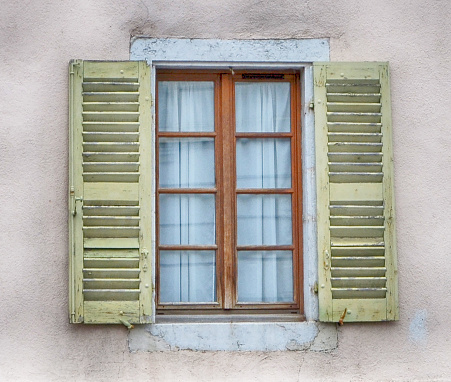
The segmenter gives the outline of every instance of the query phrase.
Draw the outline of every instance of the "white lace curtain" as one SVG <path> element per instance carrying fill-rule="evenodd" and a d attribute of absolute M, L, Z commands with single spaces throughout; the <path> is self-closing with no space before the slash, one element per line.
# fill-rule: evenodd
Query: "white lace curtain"
<path fill-rule="evenodd" d="M 160 194 L 159 205 L 159 239 L 161 245 L 212 245 L 216 243 L 215 226 L 215 194 L 173 194 Z M 160 302 L 216 302 L 216 256 L 214 251 L 160 251 Z M 159 188 L 215 188 L 214 138 L 161 138 L 159 142 Z M 292 251 L 239 251 L 238 256 L 238 300 L 245 302 L 262 302 L 293 301 Z M 291 147 L 289 138 L 238 138 L 236 147 L 237 187 L 242 189 L 291 188 Z M 240 194 L 237 200 L 237 229 L 238 245 L 291 245 L 292 235 L 291 196 L 286 194 L 264 195 Z M 159 82 L 159 131 L 175 131 L 198 132 L 214 131 L 214 82 L 167 82 Z M 236 128 L 238 132 L 290 132 L 290 83 L 243 83 L 236 83 Z"/>

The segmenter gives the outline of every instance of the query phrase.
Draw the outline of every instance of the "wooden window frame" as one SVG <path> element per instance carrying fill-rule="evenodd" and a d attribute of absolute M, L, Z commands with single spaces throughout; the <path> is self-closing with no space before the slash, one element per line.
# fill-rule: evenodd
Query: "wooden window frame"
<path fill-rule="evenodd" d="M 156 314 L 208 314 L 241 314 L 292 313 L 303 316 L 302 206 L 301 116 L 301 95 L 300 72 L 295 70 L 189 70 L 157 69 L 156 82 L 155 154 L 156 166 L 156 259 Z M 160 250 L 187 250 L 190 249 L 216 250 L 216 291 L 217 301 L 210 303 L 159 303 L 159 289 L 160 285 L 159 268 Z M 183 245 L 159 245 L 159 195 L 165 193 L 206 193 L 215 194 L 216 245 L 203 246 Z M 293 262 L 293 302 L 271 303 L 246 303 L 237 301 L 237 250 L 291 250 Z M 214 95 L 215 99 L 215 128 L 213 132 L 160 132 L 158 126 L 158 81 L 213 81 L 215 85 Z M 210 189 L 159 189 L 159 138 L 182 138 L 209 137 L 215 139 L 215 187 Z M 237 246 L 237 194 L 292 194 L 292 244 L 281 246 Z M 290 82 L 291 129 L 289 133 L 238 133 L 235 128 L 235 82 Z M 291 189 L 236 189 L 236 139 L 243 138 L 291 138 Z M 242 78 L 244 74 L 284 74 L 283 79 L 271 78 Z"/>

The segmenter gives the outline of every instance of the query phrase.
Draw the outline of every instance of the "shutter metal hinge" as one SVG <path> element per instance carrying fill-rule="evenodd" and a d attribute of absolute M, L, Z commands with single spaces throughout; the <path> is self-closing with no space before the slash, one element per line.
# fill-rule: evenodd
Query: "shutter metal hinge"
<path fill-rule="evenodd" d="M 316 294 L 318 294 L 318 282 L 315 282 L 313 286 L 313 292 Z"/>
<path fill-rule="evenodd" d="M 314 110 L 314 102 L 312 99 L 309 104 L 309 108 L 312 110 Z"/>
<path fill-rule="evenodd" d="M 328 250 L 325 250 L 325 256 L 324 265 L 324 269 L 327 270 L 330 268 L 330 255 Z"/>
<path fill-rule="evenodd" d="M 74 188 L 72 185 L 70 188 L 70 208 L 72 216 L 75 216 L 77 213 L 77 202 L 81 202 L 83 201 L 83 197 L 76 197 L 75 194 Z"/>
<path fill-rule="evenodd" d="M 142 268 L 143 272 L 147 272 L 148 270 L 148 265 L 147 263 L 149 252 L 146 248 L 143 248 L 141 252 L 142 258 L 142 263 L 143 261 Z"/>

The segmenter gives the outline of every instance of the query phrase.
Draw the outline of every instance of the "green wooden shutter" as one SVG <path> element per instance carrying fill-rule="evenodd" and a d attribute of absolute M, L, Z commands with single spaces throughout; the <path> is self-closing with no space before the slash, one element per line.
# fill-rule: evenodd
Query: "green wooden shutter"
<path fill-rule="evenodd" d="M 107 323 L 126 324 L 151 322 L 152 311 L 151 242 L 151 117 L 150 70 L 145 62 L 99 62 L 78 60 L 70 63 L 70 167 L 69 184 L 70 319 L 71 323 Z"/>
<path fill-rule="evenodd" d="M 314 63 L 314 99 L 316 142 L 318 250 L 318 286 L 320 321 L 339 322 L 341 317 L 344 322 L 398 320 L 396 247 L 395 242 L 391 119 L 388 65 L 384 63 Z"/>

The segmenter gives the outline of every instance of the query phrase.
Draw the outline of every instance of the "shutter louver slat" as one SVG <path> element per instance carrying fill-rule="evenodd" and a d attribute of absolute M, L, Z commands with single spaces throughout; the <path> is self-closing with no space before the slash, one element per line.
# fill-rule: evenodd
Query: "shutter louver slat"
<path fill-rule="evenodd" d="M 121 133 L 130 132 L 138 132 L 139 126 L 139 122 L 101 122 L 97 121 L 95 122 L 91 122 L 85 121 L 87 122 L 83 122 L 83 130 L 86 134 L 89 132 L 103 132 L 107 131 L 111 134 L 117 132 Z"/>
<path fill-rule="evenodd" d="M 148 132 L 150 123 L 142 118 L 145 102 L 150 111 L 149 101 L 150 97 L 149 70 L 145 63 L 131 62 L 85 62 L 78 63 L 77 69 L 82 80 L 78 88 L 81 94 L 79 105 L 81 118 L 78 125 L 74 126 L 74 134 L 79 143 L 74 145 L 75 160 L 79 158 L 78 182 L 82 184 L 83 203 L 74 228 L 80 230 L 82 251 L 75 254 L 83 256 L 79 271 L 82 289 L 77 287 L 77 293 L 82 293 L 81 318 L 72 322 L 99 323 L 119 323 L 123 320 L 133 323 L 150 322 L 151 280 L 146 250 L 150 249 L 150 232 L 143 232 L 147 224 L 148 214 L 143 214 L 143 201 L 151 184 L 143 184 L 141 160 L 148 161 L 148 157 L 144 157 L 140 142 Z"/>
<path fill-rule="evenodd" d="M 381 129 L 381 123 L 356 123 L 352 122 L 348 123 L 344 122 L 327 122 L 328 131 L 332 133 L 334 132 L 355 133 L 380 133 Z"/>
<path fill-rule="evenodd" d="M 391 138 L 389 122 L 388 83 L 386 64 L 315 64 L 315 120 L 317 148 L 318 220 L 320 316 L 321 321 L 339 321 L 346 308 L 347 314 L 343 321 L 367 321 L 397 319 L 397 306 L 391 306 L 396 303 L 394 233 L 389 223 L 393 221 L 391 166 Z"/>

